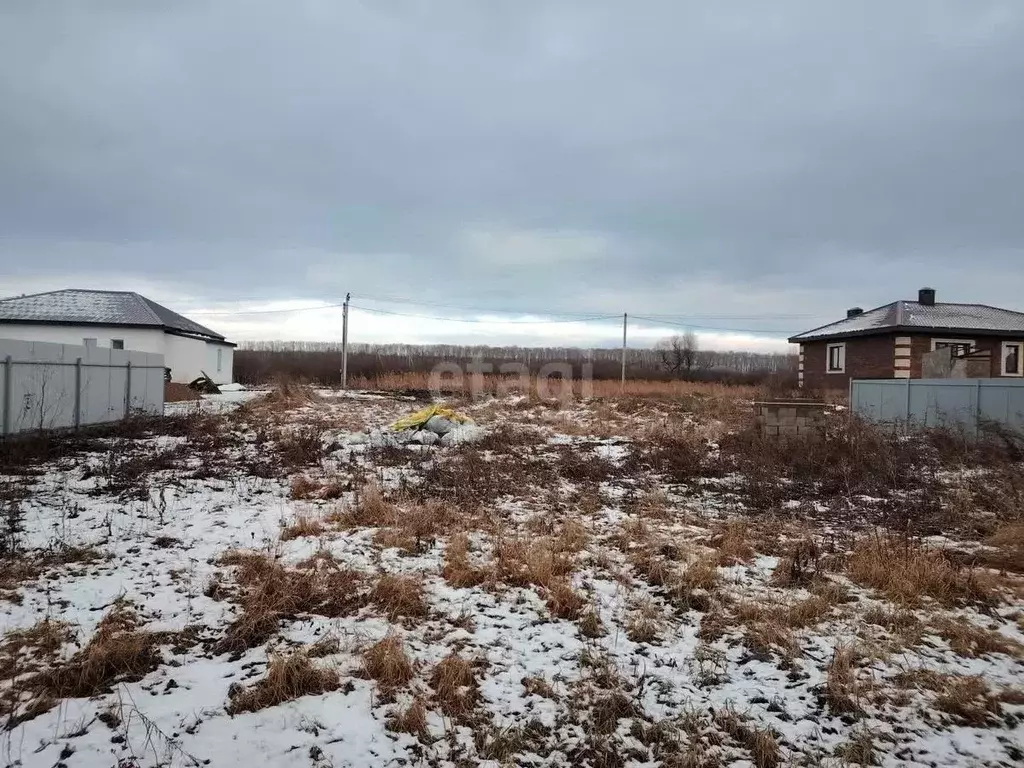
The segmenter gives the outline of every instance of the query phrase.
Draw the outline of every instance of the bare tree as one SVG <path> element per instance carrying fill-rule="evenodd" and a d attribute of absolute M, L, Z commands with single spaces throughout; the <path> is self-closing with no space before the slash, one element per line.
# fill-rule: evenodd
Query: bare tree
<path fill-rule="evenodd" d="M 656 348 L 659 352 L 662 367 L 673 375 L 687 378 L 691 376 L 694 370 L 700 367 L 698 339 L 694 331 L 687 331 L 682 334 L 677 334 L 658 343 Z"/>

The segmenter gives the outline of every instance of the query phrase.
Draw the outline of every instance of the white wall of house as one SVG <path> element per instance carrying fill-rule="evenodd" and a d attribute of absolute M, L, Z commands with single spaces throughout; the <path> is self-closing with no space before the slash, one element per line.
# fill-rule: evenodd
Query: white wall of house
<path fill-rule="evenodd" d="M 86 339 L 95 339 L 94 345 L 101 348 L 112 348 L 112 340 L 122 340 L 124 349 L 161 354 L 165 354 L 164 331 L 158 328 L 129 328 L 121 326 L 71 325 L 24 324 L 0 323 L 0 337 L 28 341 L 37 341 L 63 344 L 86 345 Z"/>
<path fill-rule="evenodd" d="M 206 348 L 207 344 L 204 340 L 174 335 L 166 333 L 164 358 L 166 366 L 171 367 L 171 381 L 187 383 L 202 375 L 206 365 Z"/>
<path fill-rule="evenodd" d="M 233 347 L 215 342 L 206 342 L 206 365 L 204 369 L 216 384 L 225 384 L 233 382 Z"/>
<path fill-rule="evenodd" d="M 112 340 L 122 340 L 124 350 L 134 350 L 164 355 L 165 365 L 171 368 L 171 381 L 188 383 L 206 372 L 219 385 L 233 382 L 233 348 L 229 345 L 165 333 L 162 328 L 144 329 L 115 326 L 23 324 L 0 323 L 0 338 L 63 344 L 87 345 L 86 339 L 96 341 L 88 343 L 100 348 L 112 348 Z M 218 349 L 220 351 L 218 368 Z"/>

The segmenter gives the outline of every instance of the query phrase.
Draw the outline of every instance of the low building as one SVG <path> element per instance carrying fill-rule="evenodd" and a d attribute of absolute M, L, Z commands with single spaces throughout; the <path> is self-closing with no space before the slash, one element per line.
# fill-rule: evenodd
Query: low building
<path fill-rule="evenodd" d="M 114 348 L 162 354 L 174 382 L 190 382 L 205 372 L 218 384 L 232 383 L 233 353 L 235 345 L 219 334 L 135 292 L 69 289 L 15 297 L 0 300 L 0 337 L 28 341 L 38 341 Z"/>
<path fill-rule="evenodd" d="M 865 312 L 857 307 L 848 310 L 845 319 L 793 336 L 788 341 L 799 346 L 799 379 L 802 387 L 815 390 L 849 387 L 850 379 L 922 378 L 924 355 L 935 350 L 949 348 L 953 357 L 973 358 L 972 375 L 991 377 L 1024 377 L 1024 313 L 980 304 L 937 303 L 935 289 L 922 288 L 916 301 L 899 300 Z"/>

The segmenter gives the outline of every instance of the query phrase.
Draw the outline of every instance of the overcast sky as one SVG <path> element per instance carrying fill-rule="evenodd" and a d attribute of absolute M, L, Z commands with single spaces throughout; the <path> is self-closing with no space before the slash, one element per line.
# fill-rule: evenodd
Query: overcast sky
<path fill-rule="evenodd" d="M 0 295 L 68 287 L 134 288 L 236 338 L 337 338 L 340 324 L 336 310 L 250 315 L 206 314 L 338 303 L 351 290 L 354 304 L 413 315 L 477 318 L 461 306 L 521 311 L 488 316 L 520 321 L 565 313 L 679 315 L 672 321 L 699 327 L 706 346 L 783 348 L 779 338 L 840 317 L 850 305 L 877 306 L 933 284 L 942 300 L 990 303 L 1024 311 L 1024 1 L 793 2 L 572 1 L 218 0 L 52 2 L 5 0 L 0 5 Z M 615 343 L 616 324 L 459 323 L 353 310 L 356 340 Z M 382 296 L 433 303 L 420 306 L 375 301 Z M 650 340 L 678 325 L 647 329 Z"/>

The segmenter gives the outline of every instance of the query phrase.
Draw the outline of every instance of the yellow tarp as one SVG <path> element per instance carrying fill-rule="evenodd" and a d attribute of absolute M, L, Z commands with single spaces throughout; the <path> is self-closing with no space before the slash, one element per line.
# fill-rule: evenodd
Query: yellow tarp
<path fill-rule="evenodd" d="M 436 415 L 460 424 L 473 423 L 471 418 L 457 412 L 451 408 L 440 404 L 435 404 L 397 421 L 390 427 L 396 432 L 409 429 L 421 429 L 429 419 Z"/>

